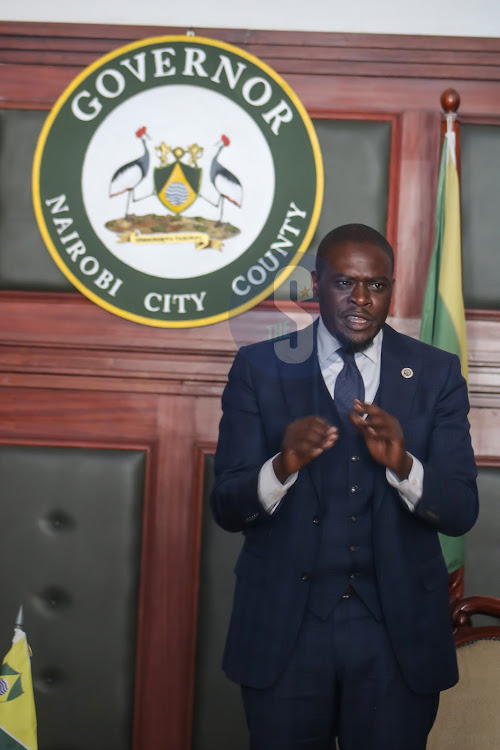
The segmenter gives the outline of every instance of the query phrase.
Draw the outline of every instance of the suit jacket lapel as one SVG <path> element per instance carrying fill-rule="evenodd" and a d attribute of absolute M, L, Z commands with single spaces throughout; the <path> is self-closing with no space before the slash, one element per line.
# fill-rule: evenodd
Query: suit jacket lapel
<path fill-rule="evenodd" d="M 420 363 L 407 345 L 405 337 L 399 334 L 387 324 L 384 328 L 384 336 L 382 350 L 379 395 L 378 402 L 381 407 L 403 423 L 411 408 L 420 371 Z"/>
<path fill-rule="evenodd" d="M 399 420 L 404 432 L 415 394 L 420 373 L 421 363 L 412 347 L 408 346 L 407 339 L 386 324 L 384 328 L 378 402 L 380 407 Z M 375 494 L 375 509 L 379 508 L 382 499 L 389 486 L 385 477 L 385 471 L 379 473 L 379 490 Z"/>
<path fill-rule="evenodd" d="M 278 361 L 280 379 L 284 400 L 290 416 L 290 421 L 309 415 L 316 414 L 318 410 L 318 398 L 317 379 L 320 374 L 317 352 L 317 320 L 313 325 L 299 332 L 298 336 L 303 338 L 301 344 L 300 339 L 296 349 L 288 348 L 281 352 L 278 347 L 281 342 L 276 342 L 277 346 L 275 350 Z M 284 344 L 288 347 L 288 340 Z"/>
<path fill-rule="evenodd" d="M 290 421 L 317 414 L 319 413 L 319 390 L 321 374 L 319 366 L 317 351 L 317 336 L 318 318 L 313 325 L 298 333 L 302 338 L 297 347 L 297 362 L 279 360 L 280 380 L 284 398 L 290 417 Z M 306 469 L 314 486 L 319 502 L 321 499 L 321 468 L 319 460 L 314 460 Z M 276 356 L 280 357 L 278 348 Z"/>

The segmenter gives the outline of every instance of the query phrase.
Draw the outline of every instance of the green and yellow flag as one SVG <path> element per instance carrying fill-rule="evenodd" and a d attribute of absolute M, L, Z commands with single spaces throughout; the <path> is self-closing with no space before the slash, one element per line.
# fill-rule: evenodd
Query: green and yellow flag
<path fill-rule="evenodd" d="M 16 624 L 12 646 L 3 661 L 0 670 L 0 750 L 37 750 L 36 715 L 35 710 L 29 649 L 24 631 Z"/>
<path fill-rule="evenodd" d="M 461 234 L 460 211 L 460 194 L 456 155 L 456 141 L 452 126 L 455 115 L 447 116 L 447 132 L 444 140 L 440 166 L 436 204 L 435 235 L 433 252 L 430 264 L 421 320 L 420 339 L 460 357 L 462 373 L 467 381 L 468 374 L 466 332 L 462 282 Z M 441 536 L 441 545 L 450 574 L 464 565 L 464 537 L 456 538 Z"/>

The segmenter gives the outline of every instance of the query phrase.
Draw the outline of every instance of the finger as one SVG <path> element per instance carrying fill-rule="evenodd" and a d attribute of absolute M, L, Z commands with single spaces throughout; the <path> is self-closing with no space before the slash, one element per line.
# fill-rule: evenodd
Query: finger
<path fill-rule="evenodd" d="M 378 430 L 371 425 L 365 420 L 354 412 L 351 412 L 350 418 L 352 423 L 358 430 L 361 433 L 365 440 L 369 439 L 382 440 L 386 440 L 381 433 L 381 430 Z"/>
<path fill-rule="evenodd" d="M 387 431 L 390 427 L 384 419 L 379 417 L 368 416 L 364 417 L 354 411 L 351 414 L 351 421 L 362 430 L 379 433 Z"/>
<path fill-rule="evenodd" d="M 312 417 L 304 420 L 300 420 L 296 423 L 299 428 L 306 430 L 314 430 L 327 431 L 332 425 L 325 420 L 319 417 Z"/>
<path fill-rule="evenodd" d="M 327 430 L 318 430 L 311 436 L 315 445 L 320 445 L 324 448 L 332 446 L 338 437 L 338 428 L 329 424 Z"/>
<path fill-rule="evenodd" d="M 317 426 L 312 430 L 311 434 L 315 435 L 319 439 L 325 440 L 330 438 L 332 436 L 338 434 L 338 428 L 328 424 L 329 425 L 323 426 Z"/>
<path fill-rule="evenodd" d="M 317 448 L 310 452 L 313 459 L 316 458 L 323 453 L 323 448 Z"/>
<path fill-rule="evenodd" d="M 394 423 L 392 419 L 388 418 L 388 416 L 383 414 L 378 414 L 376 415 L 367 415 L 365 419 L 366 423 L 376 429 L 393 429 Z"/>
<path fill-rule="evenodd" d="M 338 438 L 338 434 L 335 434 L 326 439 L 323 444 L 323 448 L 326 450 L 334 445 Z"/>
<path fill-rule="evenodd" d="M 388 414 L 374 403 L 363 402 L 355 398 L 354 403 L 354 409 L 359 413 L 364 413 L 372 416 L 377 415 Z"/>
<path fill-rule="evenodd" d="M 326 432 L 311 432 L 313 433 L 308 433 L 308 435 L 304 437 L 304 441 L 314 446 L 320 446 L 330 439 L 332 433 Z"/>
<path fill-rule="evenodd" d="M 337 439 L 338 433 L 337 431 L 332 429 L 325 433 L 324 432 L 316 433 L 310 433 L 304 437 L 301 441 L 304 450 L 322 448 L 326 445 L 330 446 Z"/>
<path fill-rule="evenodd" d="M 366 407 L 369 405 L 364 402 L 363 402 L 358 399 L 354 399 L 354 403 L 353 408 L 356 412 L 361 413 L 365 413 Z"/>
<path fill-rule="evenodd" d="M 368 426 L 366 422 L 363 417 L 358 414 L 353 410 L 349 415 L 350 420 L 353 425 L 362 433 L 366 433 Z"/>

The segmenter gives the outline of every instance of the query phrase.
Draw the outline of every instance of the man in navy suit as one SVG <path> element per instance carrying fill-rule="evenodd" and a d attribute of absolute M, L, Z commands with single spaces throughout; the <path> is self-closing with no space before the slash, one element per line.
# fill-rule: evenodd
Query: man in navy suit
<path fill-rule="evenodd" d="M 320 320 L 291 340 L 270 341 L 242 348 L 236 356 L 224 394 L 212 502 L 215 519 L 225 530 L 243 532 L 244 544 L 236 566 L 236 589 L 223 666 L 228 677 L 241 685 L 252 750 L 333 750 L 336 737 L 341 750 L 424 750 L 436 714 L 440 691 L 453 685 L 458 677 L 449 613 L 448 577 L 437 534 L 462 535 L 474 525 L 478 510 L 475 464 L 469 435 L 467 390 L 457 357 L 395 332 L 385 324 L 394 284 L 392 248 L 383 236 L 367 226 L 354 224 L 333 229 L 320 243 L 313 284 L 320 308 Z"/>

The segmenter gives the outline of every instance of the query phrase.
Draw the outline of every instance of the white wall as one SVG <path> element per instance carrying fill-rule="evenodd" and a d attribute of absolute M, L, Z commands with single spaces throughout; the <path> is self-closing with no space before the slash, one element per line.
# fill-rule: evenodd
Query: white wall
<path fill-rule="evenodd" d="M 75 0 L 23 0 L 17 3 L 9 3 L 3 0 L 0 16 L 3 20 L 177 26 L 188 28 L 207 27 L 349 32 L 500 37 L 500 0 L 341 0 L 218 0 L 190 0 L 186 2 L 175 2 L 163 0 L 89 0 L 80 3 Z"/>

